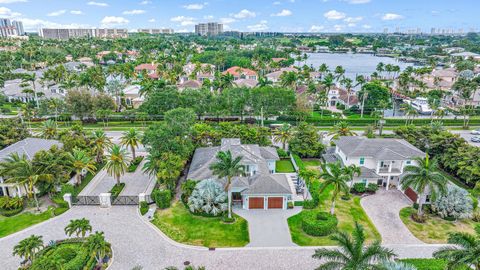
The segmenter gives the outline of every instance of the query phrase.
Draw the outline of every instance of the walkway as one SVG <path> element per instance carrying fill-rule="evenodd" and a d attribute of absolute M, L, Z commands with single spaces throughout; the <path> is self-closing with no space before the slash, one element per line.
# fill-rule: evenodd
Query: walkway
<path fill-rule="evenodd" d="M 382 237 L 382 244 L 423 244 L 423 242 L 418 239 L 409 231 L 400 218 L 399 213 L 402 208 L 409 206 L 413 203 L 402 193 L 398 190 L 380 190 L 374 195 L 368 196 L 361 199 L 361 205 L 376 227 Z"/>
<path fill-rule="evenodd" d="M 219 249 L 212 251 L 203 248 L 189 247 L 178 244 L 167 238 L 155 227 L 146 221 L 137 214 L 137 207 L 118 206 L 107 209 L 91 206 L 74 207 L 60 216 L 17 233 L 0 239 L 0 259 L 2 263 L 2 269 L 17 269 L 20 261 L 18 257 L 12 256 L 12 247 L 21 240 L 33 234 L 43 235 L 44 244 L 53 239 L 61 239 L 65 238 L 63 230 L 69 220 L 84 217 L 90 220 L 94 230 L 104 231 L 107 239 L 112 245 L 114 252 L 114 261 L 111 270 L 129 270 L 138 265 L 143 266 L 143 270 L 162 269 L 168 266 L 175 266 L 183 270 L 183 262 L 188 261 L 197 266 L 205 266 L 207 270 L 226 269 L 239 270 L 262 269 L 266 270 L 291 269 L 314 269 L 320 262 L 311 258 L 314 251 L 314 247 L 266 248 L 243 248 Z M 429 257 L 440 245 L 394 245 L 386 247 L 392 248 L 402 258 L 416 258 Z"/>
<path fill-rule="evenodd" d="M 234 212 L 248 221 L 250 243 L 246 246 L 253 247 L 282 247 L 297 246 L 292 242 L 287 220 L 289 217 L 301 212 L 301 207 L 297 207 L 293 209 L 283 210 L 254 210 L 234 209 Z"/>

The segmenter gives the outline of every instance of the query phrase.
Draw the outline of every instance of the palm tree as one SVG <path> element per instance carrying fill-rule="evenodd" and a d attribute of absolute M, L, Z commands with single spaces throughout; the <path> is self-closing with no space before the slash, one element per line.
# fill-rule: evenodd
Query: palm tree
<path fill-rule="evenodd" d="M 390 261 L 383 261 L 381 264 L 382 270 L 416 270 L 418 269 L 414 266 L 410 264 L 402 262 Z"/>
<path fill-rule="evenodd" d="M 352 131 L 348 125 L 348 123 L 344 121 L 341 121 L 334 125 L 334 126 L 330 132 L 329 131 L 329 135 L 335 135 L 332 137 L 336 139 L 339 138 L 341 136 L 356 136 L 356 133 Z"/>
<path fill-rule="evenodd" d="M 56 137 L 57 133 L 57 125 L 53 120 L 49 119 L 47 121 L 43 122 L 41 130 L 41 137 L 45 139 L 53 139 Z"/>
<path fill-rule="evenodd" d="M 111 248 L 110 249 L 110 244 L 105 240 L 104 233 L 102 232 L 94 232 L 96 233 L 90 235 L 85 243 L 86 246 L 91 253 L 94 254 L 97 264 L 101 264 L 102 260 L 105 258 L 106 254 L 110 252 Z"/>
<path fill-rule="evenodd" d="M 422 211 L 423 203 L 423 196 L 428 189 L 430 192 L 431 200 L 435 200 L 438 194 L 445 194 L 447 191 L 447 180 L 444 175 L 440 173 L 438 168 L 438 164 L 436 160 L 430 160 L 428 152 L 424 158 L 415 158 L 415 160 L 418 165 L 415 166 L 413 165 L 406 166 L 404 170 L 406 174 L 403 177 L 401 181 L 402 189 L 404 190 L 410 187 L 419 193 L 420 197 L 418 209 L 418 215 L 421 216 L 423 215 L 423 209 Z"/>
<path fill-rule="evenodd" d="M 141 138 L 141 134 L 134 128 L 130 128 L 128 131 L 124 132 L 122 137 L 121 138 L 121 143 L 123 146 L 130 147 L 131 149 L 132 154 L 132 158 L 135 159 L 135 150 L 139 145 Z"/>
<path fill-rule="evenodd" d="M 107 136 L 103 130 L 94 130 L 91 137 L 92 141 L 92 151 L 97 154 L 96 155 L 96 159 L 95 157 L 97 163 L 102 163 L 105 150 L 106 149 L 111 146 L 112 143 L 109 137 Z"/>
<path fill-rule="evenodd" d="M 80 219 L 70 220 L 69 224 L 65 227 L 64 231 L 67 236 L 72 236 L 70 235 L 74 234 L 78 237 L 80 234 L 82 238 L 84 238 L 87 232 L 91 232 L 92 231 L 92 227 L 90 224 L 89 220 L 88 220 L 84 218 Z"/>
<path fill-rule="evenodd" d="M 299 78 L 297 73 L 293 71 L 289 71 L 291 72 L 283 72 L 280 76 L 281 85 L 284 87 L 290 87 L 293 89 L 295 89 Z"/>
<path fill-rule="evenodd" d="M 337 82 L 341 81 L 345 73 L 345 69 L 341 66 L 337 66 L 334 71 L 335 75 L 335 79 Z"/>
<path fill-rule="evenodd" d="M 360 176 L 361 172 L 361 168 L 357 166 L 354 164 L 351 165 L 343 167 L 344 173 L 348 175 L 350 180 L 350 190 L 353 186 L 353 179 L 355 175 L 358 176 Z"/>
<path fill-rule="evenodd" d="M 115 178 L 117 182 L 117 185 L 119 185 L 121 176 L 125 173 L 128 167 L 128 158 L 127 151 L 119 146 L 118 145 L 114 145 L 109 149 L 109 153 L 107 155 L 107 161 L 105 167 L 109 175 Z"/>
<path fill-rule="evenodd" d="M 346 194 L 349 192 L 349 188 L 347 182 L 349 179 L 349 175 L 345 174 L 341 167 L 340 163 L 325 163 L 321 164 L 322 170 L 320 177 L 323 181 L 320 186 L 320 193 L 322 193 L 327 187 L 332 186 L 333 188 L 332 193 L 330 214 L 334 216 L 335 209 L 335 205 L 338 195 L 342 192 Z"/>
<path fill-rule="evenodd" d="M 86 171 L 91 173 L 94 174 L 96 170 L 95 162 L 94 161 L 85 151 L 77 148 L 75 148 L 74 150 L 73 148 L 73 153 L 69 153 L 69 156 L 68 161 L 70 166 L 75 170 L 76 174 L 76 185 L 80 185 L 82 178 L 82 172 Z"/>
<path fill-rule="evenodd" d="M 348 78 L 344 78 L 341 82 L 344 86 L 346 90 L 347 94 L 347 109 L 350 108 L 350 97 L 352 90 L 353 86 L 353 82 L 352 79 Z"/>
<path fill-rule="evenodd" d="M 229 149 L 227 152 L 222 151 L 218 152 L 217 157 L 217 162 L 210 165 L 210 170 L 212 170 L 213 174 L 221 178 L 226 178 L 225 190 L 228 195 L 228 217 L 231 218 L 231 184 L 232 178 L 240 175 L 244 173 L 244 167 L 240 163 L 242 156 L 238 156 L 233 158 L 232 154 Z"/>
<path fill-rule="evenodd" d="M 480 225 L 475 226 L 476 235 L 460 232 L 450 233 L 448 240 L 448 244 L 451 244 L 453 246 L 444 247 L 434 253 L 434 257 L 447 260 L 447 269 L 471 269 L 480 270 Z"/>
<path fill-rule="evenodd" d="M 351 270 L 383 269 L 380 265 L 376 265 L 380 261 L 392 260 L 396 255 L 392 250 L 382 247 L 379 241 L 375 241 L 372 245 L 365 246 L 365 233 L 363 227 L 359 224 L 355 222 L 355 228 L 351 235 L 345 232 L 339 232 L 333 235 L 331 239 L 336 242 L 339 247 L 338 249 L 330 249 L 326 248 L 316 249 L 314 255 L 311 257 L 326 261 L 317 268 L 317 270 L 342 270 L 346 269 Z"/>
<path fill-rule="evenodd" d="M 293 132 L 289 124 L 283 124 L 281 128 L 275 131 L 274 141 L 278 143 L 282 143 L 282 149 L 286 150 L 286 144 L 293 136 Z"/>
<path fill-rule="evenodd" d="M 39 205 L 38 199 L 37 199 L 35 187 L 39 181 L 46 181 L 48 182 L 53 181 L 53 175 L 51 174 L 45 173 L 45 168 L 42 166 L 34 166 L 31 160 L 29 160 L 25 154 L 21 156 L 17 153 L 11 153 L 0 165 L 0 175 L 7 176 L 6 182 L 12 183 L 16 183 L 25 187 L 29 198 L 33 197 L 38 211 L 40 210 Z"/>
<path fill-rule="evenodd" d="M 14 246 L 13 251 L 13 255 L 16 255 L 29 261 L 32 262 L 34 261 L 36 253 L 42 249 L 43 247 L 43 243 L 42 236 L 32 235 L 31 236 L 22 240 L 16 245 Z"/>

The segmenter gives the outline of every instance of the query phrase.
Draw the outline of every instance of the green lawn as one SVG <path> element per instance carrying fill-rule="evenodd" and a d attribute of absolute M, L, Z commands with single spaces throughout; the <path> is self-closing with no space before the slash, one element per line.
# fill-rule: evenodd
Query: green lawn
<path fill-rule="evenodd" d="M 302 159 L 302 160 L 304 164 L 307 169 L 317 169 L 319 168 L 321 163 L 319 159 Z"/>
<path fill-rule="evenodd" d="M 403 260 L 398 260 L 400 261 L 414 266 L 419 270 L 442 270 L 446 269 L 446 261 L 442 259 L 401 259 Z"/>
<path fill-rule="evenodd" d="M 0 238 L 19 231 L 31 226 L 39 223 L 49 219 L 54 216 L 53 212 L 53 208 L 51 208 L 46 211 L 42 213 L 38 214 L 34 214 L 25 212 L 11 217 L 0 217 Z"/>
<path fill-rule="evenodd" d="M 373 224 L 364 211 L 360 204 L 360 197 L 354 197 L 348 201 L 341 200 L 340 198 L 337 200 L 335 212 L 339 222 L 338 227 L 339 231 L 346 231 L 351 232 L 354 228 L 355 221 L 359 222 L 364 227 L 366 235 L 367 241 L 369 243 L 375 240 L 381 240 L 381 237 Z M 319 237 L 311 236 L 303 232 L 301 225 L 301 220 L 300 213 L 289 218 L 288 222 L 293 242 L 301 246 L 317 246 L 334 245 L 337 244 L 328 237 L 330 236 Z M 318 208 L 324 211 L 329 211 L 330 205 L 329 194 L 332 189 L 326 189 L 320 196 L 320 201 L 322 202 Z M 305 211 L 312 211 L 310 210 L 302 210 Z"/>
<path fill-rule="evenodd" d="M 171 208 L 163 210 L 158 210 L 155 214 L 155 219 L 151 222 L 169 237 L 174 240 L 181 243 L 199 246 L 212 247 L 242 247 L 249 243 L 249 238 L 248 225 L 247 221 L 236 215 L 236 222 L 232 224 L 226 224 L 218 217 L 204 217 L 192 215 L 181 202 L 176 202 Z"/>
<path fill-rule="evenodd" d="M 292 163 L 290 159 L 282 159 L 276 162 L 276 172 L 279 173 L 291 173 L 295 172 L 295 170 Z"/>
<path fill-rule="evenodd" d="M 476 223 L 470 220 L 454 221 L 448 221 L 434 215 L 429 215 L 427 221 L 424 223 L 418 223 L 414 221 L 410 218 L 411 214 L 415 212 L 416 210 L 410 207 L 405 207 L 400 212 L 400 217 L 404 223 L 412 233 L 416 237 L 426 243 L 434 244 L 439 243 L 446 243 L 448 238 L 448 233 L 453 232 L 465 232 L 473 234 L 475 233 L 474 228 L 475 224 Z"/>

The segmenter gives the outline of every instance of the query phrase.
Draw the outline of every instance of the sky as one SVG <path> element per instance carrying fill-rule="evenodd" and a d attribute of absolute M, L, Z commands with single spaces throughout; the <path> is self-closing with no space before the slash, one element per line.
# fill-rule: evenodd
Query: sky
<path fill-rule="evenodd" d="M 383 32 L 386 27 L 391 32 L 398 28 L 403 30 L 420 28 L 423 32 L 430 32 L 431 27 L 443 29 L 463 29 L 463 31 L 480 30 L 480 21 L 478 17 L 480 6 L 480 0 L 307 0 L 208 0 L 202 1 L 166 0 L 5 0 L 0 0 L 0 18 L 8 18 L 22 20 L 26 31 L 35 32 L 40 28 L 91 27 L 126 28 L 133 32 L 140 28 L 172 28 L 177 32 L 193 32 L 195 23 L 213 21 L 222 22 L 225 30 L 288 32 Z"/>

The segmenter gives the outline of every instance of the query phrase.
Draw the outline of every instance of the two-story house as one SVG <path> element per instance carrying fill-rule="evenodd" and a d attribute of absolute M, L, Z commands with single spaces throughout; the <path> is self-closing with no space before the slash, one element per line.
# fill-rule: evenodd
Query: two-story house
<path fill-rule="evenodd" d="M 229 74 L 233 76 L 234 78 L 234 80 L 245 79 L 254 80 L 258 80 L 258 75 L 256 71 L 250 69 L 238 67 L 239 66 L 229 67 L 226 71 L 223 72 L 224 75 Z"/>
<path fill-rule="evenodd" d="M 335 141 L 335 150 L 330 153 L 330 157 L 341 162 L 344 166 L 355 165 L 361 168 L 361 174 L 353 179 L 354 183 L 362 182 L 366 184 L 373 183 L 388 190 L 388 189 L 395 188 L 403 191 L 412 201 L 418 201 L 418 196 L 415 191 L 410 188 L 402 190 L 400 184 L 405 167 L 411 165 L 416 165 L 415 158 L 420 157 L 425 157 L 425 153 L 421 151 L 406 141 L 402 139 L 378 138 L 374 139 L 358 136 L 344 136 Z"/>
<path fill-rule="evenodd" d="M 244 175 L 232 178 L 231 192 L 234 204 L 239 205 L 244 209 L 287 209 L 288 201 L 292 201 L 292 196 L 295 192 L 295 189 L 284 174 L 277 174 L 275 170 L 276 162 L 279 158 L 275 148 L 249 144 L 242 144 L 239 138 L 233 139 L 222 139 L 220 146 L 198 148 L 195 152 L 188 173 L 187 179 L 195 180 L 199 181 L 207 179 L 216 179 L 224 186 L 226 179 L 219 179 L 214 175 L 210 169 L 211 164 L 217 162 L 217 154 L 221 151 L 230 151 L 233 157 L 242 156 L 241 163 L 244 169 Z"/>

